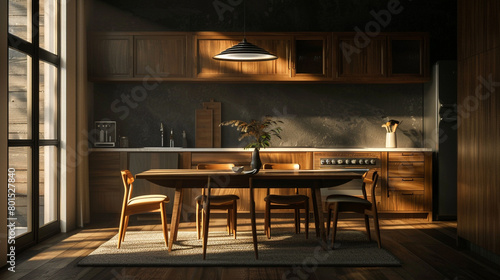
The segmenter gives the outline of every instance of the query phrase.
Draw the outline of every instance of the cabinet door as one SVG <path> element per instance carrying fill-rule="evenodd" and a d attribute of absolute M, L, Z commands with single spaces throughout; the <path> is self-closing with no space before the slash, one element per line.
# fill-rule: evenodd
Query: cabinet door
<path fill-rule="evenodd" d="M 424 206 L 426 205 L 425 200 L 424 191 L 408 190 L 410 191 L 389 191 L 389 198 L 391 198 L 387 200 L 387 210 L 407 212 L 416 212 L 429 210 Z"/>
<path fill-rule="evenodd" d="M 290 41 L 288 37 L 272 36 L 248 36 L 247 40 L 253 44 L 269 52 L 278 56 L 278 59 L 274 60 L 254 62 L 241 62 L 241 73 L 244 75 L 251 75 L 264 78 L 270 75 L 275 78 L 284 77 L 289 77 L 290 75 L 289 63 L 290 57 Z"/>
<path fill-rule="evenodd" d="M 220 76 L 237 76 L 241 71 L 241 63 L 239 62 L 215 60 L 213 57 L 223 51 L 239 43 L 237 39 L 233 39 L 213 38 L 204 36 L 199 38 L 196 40 L 197 54 L 196 52 L 197 58 L 196 76 L 199 78 L 210 78 Z"/>
<path fill-rule="evenodd" d="M 321 80 L 331 78 L 331 56 L 329 52 L 331 41 L 331 36 L 327 34 L 322 35 L 308 36 L 295 36 L 292 52 L 292 70 L 291 74 L 294 79 L 315 80 Z"/>
<path fill-rule="evenodd" d="M 188 58 L 187 51 L 187 36 L 177 35 L 156 35 L 152 36 L 134 36 L 135 45 L 134 52 L 135 64 L 134 77 L 155 76 L 165 78 L 182 78 L 187 77 L 187 62 Z"/>
<path fill-rule="evenodd" d="M 92 79 L 106 79 L 108 80 L 129 78 L 133 77 L 133 36 L 107 34 L 105 35 L 95 35 L 90 41 L 88 62 L 89 76 Z"/>
<path fill-rule="evenodd" d="M 238 36 L 203 35 L 196 38 L 196 72 L 195 74 L 197 78 L 208 78 L 226 80 L 272 80 L 289 77 L 289 59 L 290 41 L 288 36 L 247 36 L 247 41 L 272 53 L 278 56 L 276 60 L 253 62 L 225 61 L 212 59 L 214 56 L 227 49 L 239 43 L 243 39 Z"/>
<path fill-rule="evenodd" d="M 89 156 L 89 186 L 90 208 L 92 218 L 96 218 L 98 214 L 107 213 L 120 213 L 123 201 L 124 189 L 120 173 L 121 169 L 126 169 L 126 153 L 116 152 L 92 152 Z"/>
<path fill-rule="evenodd" d="M 346 37 L 338 37 L 338 51 L 337 55 L 338 67 L 338 78 L 354 78 L 358 79 L 367 78 L 381 78 L 386 76 L 386 65 L 385 61 L 386 57 L 386 36 L 380 36 L 372 39 L 371 37 L 369 41 L 363 41 L 361 46 L 359 40 L 352 36 Z"/>
<path fill-rule="evenodd" d="M 407 161 L 409 162 L 389 162 L 388 169 L 388 176 L 389 178 L 394 177 L 424 177 L 424 162 L 413 162 Z"/>
<path fill-rule="evenodd" d="M 429 76 L 428 49 L 428 36 L 424 35 L 388 35 L 388 77 L 411 78 L 424 78 Z"/>

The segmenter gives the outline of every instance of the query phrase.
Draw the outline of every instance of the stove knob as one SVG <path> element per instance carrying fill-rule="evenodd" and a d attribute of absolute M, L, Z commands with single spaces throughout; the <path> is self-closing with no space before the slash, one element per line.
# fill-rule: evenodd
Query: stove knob
<path fill-rule="evenodd" d="M 336 160 L 335 159 L 331 159 L 330 163 L 331 162 L 330 164 L 335 165 L 336 164 Z"/>
<path fill-rule="evenodd" d="M 343 160 L 342 159 L 338 159 L 337 162 L 337 164 L 340 164 L 338 165 L 343 164 Z"/>
<path fill-rule="evenodd" d="M 357 160 L 356 159 L 352 159 L 351 162 L 351 164 L 356 164 L 357 162 Z"/>
<path fill-rule="evenodd" d="M 330 159 L 326 159 L 325 162 L 326 165 L 329 165 L 330 163 Z"/>
<path fill-rule="evenodd" d="M 345 159 L 344 162 L 344 164 L 348 165 L 349 163 L 350 165 L 350 160 L 349 159 Z"/>
<path fill-rule="evenodd" d="M 365 160 L 363 159 L 359 159 L 358 164 L 360 165 L 364 164 Z"/>
<path fill-rule="evenodd" d="M 325 160 L 323 159 L 320 160 L 320 165 L 325 165 Z"/>
<path fill-rule="evenodd" d="M 365 165 L 368 165 L 369 164 L 369 160 L 367 159 L 365 159 L 364 162 Z"/>
<path fill-rule="evenodd" d="M 370 162 L 371 165 L 375 165 L 375 161 L 376 163 L 375 159 L 371 159 Z"/>

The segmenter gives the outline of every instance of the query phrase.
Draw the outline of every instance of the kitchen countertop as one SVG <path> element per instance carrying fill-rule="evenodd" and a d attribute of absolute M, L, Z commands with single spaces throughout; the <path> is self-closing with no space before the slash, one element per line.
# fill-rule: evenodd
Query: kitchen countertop
<path fill-rule="evenodd" d="M 305 148 L 289 147 L 287 148 L 267 148 L 259 150 L 262 152 L 432 152 L 432 148 Z M 176 147 L 172 148 L 168 147 L 145 147 L 141 148 L 91 148 L 90 152 L 250 152 L 254 149 L 234 148 L 184 148 Z"/>

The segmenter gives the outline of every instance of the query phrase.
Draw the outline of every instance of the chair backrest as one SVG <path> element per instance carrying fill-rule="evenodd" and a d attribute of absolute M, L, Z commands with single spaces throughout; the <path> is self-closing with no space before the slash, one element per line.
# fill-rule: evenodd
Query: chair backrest
<path fill-rule="evenodd" d="M 234 165 L 235 164 L 229 163 L 202 163 L 197 165 L 197 169 L 202 169 L 219 170 L 231 170 Z"/>
<path fill-rule="evenodd" d="M 263 169 L 267 169 L 284 170 L 298 170 L 300 169 L 300 165 L 295 163 L 266 163 L 264 164 L 263 165 Z M 298 194 L 298 188 L 295 188 L 294 190 L 295 194 Z M 271 194 L 270 193 L 270 189 L 268 187 L 267 189 L 267 195 Z"/>
<path fill-rule="evenodd" d="M 197 165 L 197 169 L 201 169 L 218 170 L 232 170 L 232 167 L 234 167 L 234 164 L 230 163 L 201 163 Z M 202 188 L 202 195 L 205 195 L 205 188 Z"/>
<path fill-rule="evenodd" d="M 266 163 L 263 165 L 263 169 L 269 169 L 294 170 L 298 170 L 300 169 L 300 165 L 295 163 Z"/>
<path fill-rule="evenodd" d="M 131 199 L 133 188 L 133 182 L 135 181 L 134 177 L 130 171 L 128 170 L 122 170 L 121 173 L 122 180 L 124 188 L 124 203 L 126 206 L 127 201 Z"/>
<path fill-rule="evenodd" d="M 362 178 L 363 181 L 362 186 L 362 190 L 364 198 L 367 199 L 367 197 L 366 188 L 369 187 L 371 196 L 371 201 L 375 208 L 376 207 L 376 203 L 375 190 L 377 185 L 378 179 L 378 173 L 375 169 L 371 169 L 365 173 Z"/>

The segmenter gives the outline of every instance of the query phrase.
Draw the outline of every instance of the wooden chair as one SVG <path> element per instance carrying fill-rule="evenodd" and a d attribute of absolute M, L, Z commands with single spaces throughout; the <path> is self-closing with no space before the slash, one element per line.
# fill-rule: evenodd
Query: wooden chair
<path fill-rule="evenodd" d="M 295 195 L 271 195 L 269 187 L 267 190 L 267 195 L 265 198 L 266 205 L 265 210 L 265 232 L 268 239 L 270 239 L 271 225 L 271 209 L 292 209 L 296 212 L 294 213 L 295 227 L 295 232 L 300 234 L 300 209 L 305 209 L 305 227 L 306 239 L 308 238 L 309 220 L 309 197 L 306 195 L 302 195 L 298 194 L 298 188 L 295 188 Z M 267 163 L 263 165 L 263 169 L 299 170 L 301 165 L 292 163 Z"/>
<path fill-rule="evenodd" d="M 377 171 L 372 169 L 365 173 L 363 176 L 362 188 L 363 198 L 347 195 L 329 195 L 326 200 L 328 209 L 328 213 L 327 234 L 329 234 L 331 217 L 333 212 L 333 223 L 332 246 L 334 245 L 337 230 L 338 212 L 356 212 L 364 215 L 366 231 L 367 231 L 368 239 L 371 240 L 369 220 L 369 216 L 372 216 L 374 220 L 375 230 L 377 237 L 378 247 L 381 248 L 381 243 L 379 226 L 376 202 L 375 191 L 378 179 Z M 371 201 L 368 199 L 366 189 L 370 189 Z"/>
<path fill-rule="evenodd" d="M 237 222 L 237 200 L 240 198 L 236 195 L 210 195 L 210 204 L 209 206 L 210 210 L 216 209 L 221 210 L 227 210 L 227 228 L 228 234 L 233 234 L 236 240 Z M 203 209 L 203 203 L 205 196 L 205 188 L 202 189 L 202 194 L 195 198 L 196 202 L 196 220 L 197 238 L 200 239 L 201 237 L 201 231 L 202 227 L 201 224 L 204 220 L 205 216 Z M 234 164 L 198 164 L 196 169 L 226 170 L 231 170 Z"/>
<path fill-rule="evenodd" d="M 147 195 L 143 195 L 135 197 L 132 197 L 134 177 L 129 170 L 120 171 L 125 191 L 119 227 L 119 234 L 117 248 L 119 249 L 123 240 L 125 239 L 125 233 L 128 226 L 129 216 L 134 214 L 154 212 L 161 212 L 162 227 L 165 246 L 168 247 L 168 235 L 167 220 L 165 204 L 169 202 L 169 197 L 161 194 Z"/>

